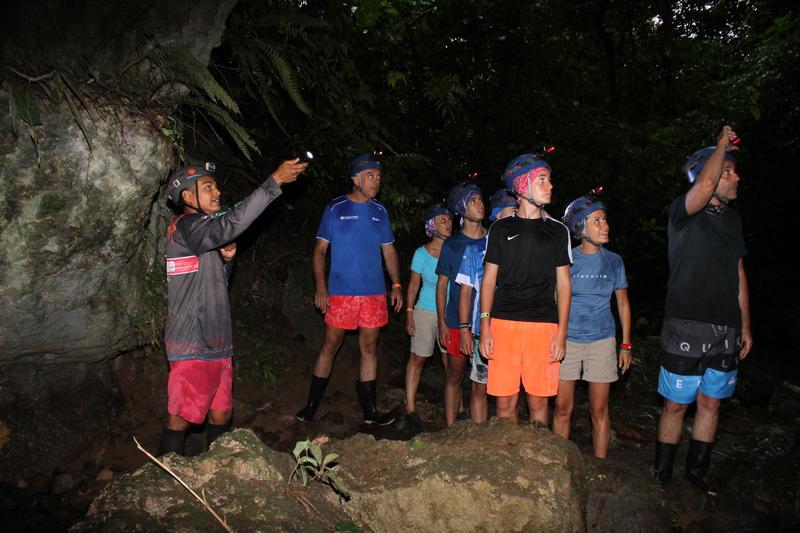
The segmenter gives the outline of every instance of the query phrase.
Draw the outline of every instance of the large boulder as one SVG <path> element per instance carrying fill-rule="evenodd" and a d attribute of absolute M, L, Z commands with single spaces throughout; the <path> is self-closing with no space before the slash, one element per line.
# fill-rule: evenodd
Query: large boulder
<path fill-rule="evenodd" d="M 345 502 L 327 486 L 315 482 L 304 488 L 297 482 L 287 487 L 288 476 L 295 464 L 292 456 L 267 449 L 250 430 L 239 429 L 219 439 L 206 454 L 187 459 L 170 455 L 164 461 L 197 492 L 205 494 L 211 506 L 237 531 L 318 531 L 349 523 L 374 531 L 583 531 L 584 462 L 576 447 L 541 427 L 495 420 L 481 425 L 465 423 L 440 433 L 423 435 L 411 441 L 376 441 L 372 436 L 360 435 L 323 445 L 324 451 L 341 453 L 339 475 L 351 491 L 349 501 Z M 137 471 L 113 481 L 92 504 L 85 520 L 74 527 L 74 532 L 131 530 L 166 531 L 212 530 L 213 518 L 176 482 L 151 463 Z"/>

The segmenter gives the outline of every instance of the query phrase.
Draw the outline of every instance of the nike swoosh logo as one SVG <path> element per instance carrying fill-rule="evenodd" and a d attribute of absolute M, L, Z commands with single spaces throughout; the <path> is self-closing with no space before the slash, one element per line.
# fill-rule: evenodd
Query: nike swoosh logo
<path fill-rule="evenodd" d="M 509 241 L 519 236 L 519 234 L 518 234 L 511 236 L 507 237 L 507 241 L 508 239 Z"/>

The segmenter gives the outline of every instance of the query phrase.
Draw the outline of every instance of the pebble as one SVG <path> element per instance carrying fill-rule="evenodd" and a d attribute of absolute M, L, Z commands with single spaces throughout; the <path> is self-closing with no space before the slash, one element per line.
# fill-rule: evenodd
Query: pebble
<path fill-rule="evenodd" d="M 100 470 L 95 479 L 98 481 L 108 481 L 112 479 L 114 474 L 112 469 L 107 468 L 103 468 L 105 469 Z"/>

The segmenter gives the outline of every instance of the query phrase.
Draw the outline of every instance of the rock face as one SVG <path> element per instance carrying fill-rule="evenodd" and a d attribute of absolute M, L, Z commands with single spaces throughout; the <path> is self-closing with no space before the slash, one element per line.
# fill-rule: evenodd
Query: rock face
<path fill-rule="evenodd" d="M 584 474 L 584 462 L 576 446 L 550 433 L 546 428 L 494 419 L 487 424 L 479 425 L 464 422 L 439 433 L 423 435 L 410 442 L 376 441 L 365 435 L 358 435 L 335 444 L 332 448 L 340 454 L 344 480 L 352 490 L 352 497 L 344 508 L 356 521 L 364 523 L 376 531 L 582 531 L 584 527 L 582 505 Z"/>
<path fill-rule="evenodd" d="M 166 461 L 196 492 L 204 491 L 212 506 L 236 531 L 313 531 L 331 529 L 338 523 L 351 522 L 371 531 L 583 531 L 584 525 L 582 502 L 584 495 L 584 462 L 576 447 L 542 428 L 494 420 L 486 425 L 463 424 L 438 434 L 425 435 L 410 442 L 377 441 L 363 434 L 323 446 L 325 452 L 341 453 L 341 477 L 351 490 L 351 500 L 343 502 L 328 488 L 315 482 L 305 488 L 285 483 L 295 461 L 290 455 L 269 450 L 248 430 L 237 430 L 219 439 L 208 453 L 189 459 L 171 456 Z M 150 465 L 113 481 L 93 503 L 85 520 L 74 527 L 73 531 L 165 530 L 170 531 L 211 530 L 214 526 L 211 516 L 180 486 L 154 465 Z"/>

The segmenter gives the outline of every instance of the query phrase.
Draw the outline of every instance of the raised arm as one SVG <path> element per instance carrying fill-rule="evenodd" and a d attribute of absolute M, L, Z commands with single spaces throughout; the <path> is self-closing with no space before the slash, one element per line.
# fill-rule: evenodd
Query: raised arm
<path fill-rule="evenodd" d="M 713 196 L 721 177 L 726 152 L 734 148 L 732 142 L 736 135 L 730 126 L 725 125 L 722 130 L 717 140 L 716 147 L 713 153 L 708 159 L 692 187 L 686 195 L 685 205 L 688 215 L 693 215 L 704 209 Z"/>

